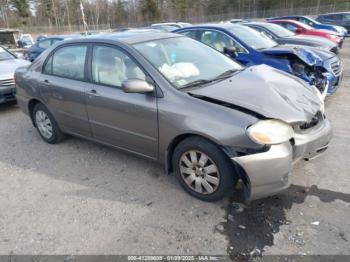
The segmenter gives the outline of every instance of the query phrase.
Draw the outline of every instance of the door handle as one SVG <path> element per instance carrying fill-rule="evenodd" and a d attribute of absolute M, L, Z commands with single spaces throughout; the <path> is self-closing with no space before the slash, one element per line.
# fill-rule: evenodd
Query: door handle
<path fill-rule="evenodd" d="M 90 96 L 99 97 L 100 96 L 95 89 L 93 89 L 88 92 L 88 93 Z"/>

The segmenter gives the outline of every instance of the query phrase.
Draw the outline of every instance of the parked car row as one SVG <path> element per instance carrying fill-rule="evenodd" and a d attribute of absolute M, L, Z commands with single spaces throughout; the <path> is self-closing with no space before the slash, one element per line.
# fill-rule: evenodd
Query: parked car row
<path fill-rule="evenodd" d="M 264 37 L 259 33 L 251 28 L 241 24 L 223 23 L 225 24 L 205 25 L 200 25 L 179 29 L 174 31 L 190 37 L 210 46 L 219 51 L 228 55 L 242 64 L 248 66 L 264 64 L 286 72 L 296 76 L 307 82 L 310 86 L 316 86 L 323 97 L 334 93 L 340 83 L 342 75 L 341 64 L 340 59 L 333 53 L 319 48 L 307 47 L 298 47 L 291 45 L 280 45 L 271 39 Z"/>
<path fill-rule="evenodd" d="M 168 173 L 174 173 L 184 190 L 193 196 L 206 201 L 216 201 L 234 192 L 239 184 L 244 198 L 248 201 L 277 193 L 288 187 L 293 163 L 301 159 L 312 159 L 326 150 L 332 137 L 332 127 L 325 113 L 324 100 L 326 96 L 334 93 L 341 83 L 342 65 L 337 53 L 341 46 L 327 40 L 318 44 L 309 37 L 298 37 L 274 23 L 245 22 L 202 25 L 181 25 L 172 34 L 152 28 L 129 29 L 114 33 L 85 36 L 64 36 L 54 43 L 51 37 L 43 38 L 49 42 L 31 64 L 18 68 L 15 73 L 16 97 L 19 106 L 29 117 L 43 140 L 51 144 L 59 143 L 69 134 L 117 148 L 163 164 Z M 152 26 L 174 26 L 157 24 Z"/>

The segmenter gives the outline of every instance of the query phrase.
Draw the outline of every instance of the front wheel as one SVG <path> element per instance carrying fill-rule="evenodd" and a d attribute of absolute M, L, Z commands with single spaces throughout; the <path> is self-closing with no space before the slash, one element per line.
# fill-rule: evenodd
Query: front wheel
<path fill-rule="evenodd" d="M 197 137 L 190 137 L 181 142 L 175 149 L 173 157 L 173 165 L 175 172 L 175 174 L 181 185 L 188 193 L 195 197 L 205 201 L 216 201 L 221 199 L 230 193 L 234 188 L 237 178 L 232 164 L 222 150 L 220 149 L 214 144 L 204 139 Z"/>

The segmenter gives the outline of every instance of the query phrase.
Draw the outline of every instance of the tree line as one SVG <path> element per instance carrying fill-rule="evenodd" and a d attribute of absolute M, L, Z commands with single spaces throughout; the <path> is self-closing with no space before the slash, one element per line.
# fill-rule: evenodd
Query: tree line
<path fill-rule="evenodd" d="M 301 0 L 0 0 L 0 27 L 15 27 L 20 28 L 23 26 L 46 26 L 59 28 L 64 26 L 69 27 L 75 25 L 82 25 L 84 16 L 87 25 L 93 25 L 96 29 L 98 25 L 109 24 L 112 28 L 121 27 L 129 27 L 149 24 L 156 21 L 185 20 L 195 17 L 201 17 L 234 13 L 242 14 L 248 11 L 251 16 L 256 17 L 263 11 L 278 9 L 291 9 L 311 6 L 316 7 L 324 5 L 335 5 L 347 3 L 350 0 L 311 0 L 307 1 Z"/>

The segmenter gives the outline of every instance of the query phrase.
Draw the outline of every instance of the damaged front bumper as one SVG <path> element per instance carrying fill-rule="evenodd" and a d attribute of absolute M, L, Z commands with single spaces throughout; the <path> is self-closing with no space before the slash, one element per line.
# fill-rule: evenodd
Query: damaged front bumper
<path fill-rule="evenodd" d="M 332 129 L 328 119 L 324 119 L 318 125 L 310 129 L 308 132 L 295 134 L 293 141 L 289 141 L 278 145 L 273 145 L 265 152 L 231 158 L 234 163 L 239 165 L 241 172 L 244 172 L 244 177 L 243 182 L 245 189 L 245 196 L 247 200 L 253 200 L 275 194 L 289 187 L 289 178 L 292 169 L 293 163 L 300 159 L 311 159 L 323 153 L 327 148 L 332 136 Z"/>

